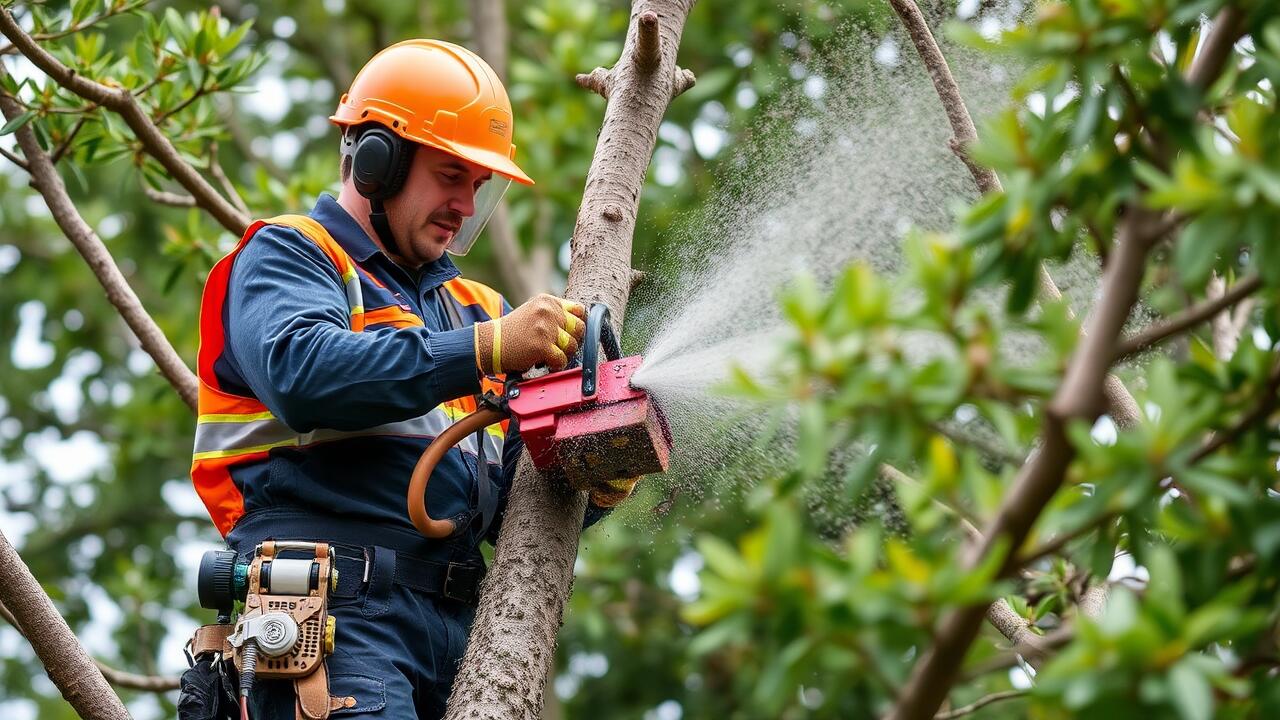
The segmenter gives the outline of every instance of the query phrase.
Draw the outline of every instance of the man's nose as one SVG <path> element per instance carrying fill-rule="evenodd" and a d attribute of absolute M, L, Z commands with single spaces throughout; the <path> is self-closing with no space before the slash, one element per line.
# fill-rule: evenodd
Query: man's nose
<path fill-rule="evenodd" d="M 450 200 L 449 209 L 460 214 L 465 217 L 471 217 L 475 211 L 475 190 L 468 188 L 459 191 L 453 194 Z"/>

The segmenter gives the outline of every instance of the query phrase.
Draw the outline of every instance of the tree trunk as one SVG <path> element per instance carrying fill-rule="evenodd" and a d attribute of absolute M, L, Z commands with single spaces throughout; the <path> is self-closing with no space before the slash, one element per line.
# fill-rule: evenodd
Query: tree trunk
<path fill-rule="evenodd" d="M 555 642 L 573 579 L 573 569 L 586 503 L 586 494 L 571 490 L 563 480 L 536 472 L 526 451 L 519 464 L 493 564 L 484 586 L 474 628 L 451 696 L 446 719 L 501 718 L 532 720 L 539 718 L 545 685 L 553 667 Z M 638 202 L 661 119 L 670 100 L 692 84 L 692 75 L 676 67 L 675 57 L 684 23 L 694 0 L 637 0 L 633 5 L 627 39 L 618 64 L 610 70 L 598 68 L 578 82 L 609 98 L 572 241 L 572 260 L 566 296 L 581 302 L 606 302 L 620 327 L 631 287 L 630 254 Z"/>
<path fill-rule="evenodd" d="M 18 628 L 28 639 L 52 681 L 80 717 L 86 720 L 127 720 L 129 715 L 120 699 L 114 692 L 93 660 L 81 645 L 50 599 L 6 537 L 0 531 L 0 602 L 9 609 L 17 622 Z"/>

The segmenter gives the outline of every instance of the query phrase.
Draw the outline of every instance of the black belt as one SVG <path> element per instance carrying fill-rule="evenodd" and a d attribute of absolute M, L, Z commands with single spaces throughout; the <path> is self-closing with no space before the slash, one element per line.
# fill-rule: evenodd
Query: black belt
<path fill-rule="evenodd" d="M 478 599 L 480 585 L 487 571 L 483 564 L 449 562 L 445 563 L 432 561 L 393 551 L 395 556 L 394 583 L 416 591 L 473 606 Z M 354 548 L 340 547 L 335 549 L 337 567 L 339 571 L 339 584 L 335 596 L 352 595 L 363 585 L 371 581 L 371 557 L 350 554 Z"/>
<path fill-rule="evenodd" d="M 272 510 L 252 513 L 241 520 L 228 536 L 227 541 L 242 553 L 248 553 L 258 543 L 270 538 L 330 543 L 334 545 L 339 577 L 338 593 L 351 597 L 364 583 L 372 581 L 372 551 L 393 553 L 395 566 L 393 582 L 416 591 L 467 604 L 475 604 L 486 570 L 477 551 L 474 559 L 461 562 L 448 559 L 454 550 L 447 544 L 427 539 L 413 532 L 331 517 L 318 516 L 302 511 Z M 432 557 L 421 557 L 429 552 Z"/>

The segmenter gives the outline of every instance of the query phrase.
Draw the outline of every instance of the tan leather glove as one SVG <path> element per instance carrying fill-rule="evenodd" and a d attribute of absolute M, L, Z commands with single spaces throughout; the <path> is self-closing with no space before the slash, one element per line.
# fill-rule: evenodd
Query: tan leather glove
<path fill-rule="evenodd" d="M 585 309 L 583 305 L 543 293 L 531 299 L 500 318 L 475 325 L 476 364 L 485 375 L 499 375 L 510 372 L 522 373 L 539 364 L 544 364 L 553 370 L 563 369 L 576 352 L 585 332 Z"/>
<path fill-rule="evenodd" d="M 616 506 L 632 494 L 641 477 L 633 477 L 599 482 L 592 485 L 589 491 L 589 497 L 592 503 L 599 507 L 606 508 L 612 508 Z"/>

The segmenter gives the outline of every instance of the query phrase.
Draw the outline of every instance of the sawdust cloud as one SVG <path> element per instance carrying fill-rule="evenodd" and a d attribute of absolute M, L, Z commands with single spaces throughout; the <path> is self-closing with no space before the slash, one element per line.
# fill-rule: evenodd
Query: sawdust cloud
<path fill-rule="evenodd" d="M 675 486 L 715 504 L 726 493 L 741 493 L 767 478 L 785 474 L 795 462 L 795 422 L 786 414 L 719 392 L 736 365 L 752 374 L 768 366 L 789 332 L 778 301 L 780 291 L 802 273 L 812 277 L 824 291 L 850 263 L 863 262 L 884 276 L 901 270 L 901 240 L 911 228 L 942 231 L 952 226 L 956 207 L 977 197 L 972 178 L 947 146 L 951 131 L 934 89 L 909 40 L 902 33 L 880 38 L 850 27 L 848 44 L 809 63 L 794 87 L 756 121 L 720 163 L 708 202 L 669 234 L 661 266 L 675 269 L 664 276 L 659 272 L 638 289 L 629 312 L 627 345 L 644 348 L 645 363 L 633 380 L 656 398 L 668 417 L 675 440 L 670 473 L 648 479 L 666 489 Z M 1016 71 L 962 48 L 943 47 L 975 119 L 1004 105 Z M 1098 271 L 1084 266 L 1055 273 L 1065 294 L 1083 308 L 1092 301 Z M 911 341 L 923 358 L 943 351 L 943 343 L 921 337 Z M 817 487 L 816 513 L 829 506 L 820 496 L 841 492 L 835 479 Z M 833 454 L 832 477 L 841 476 L 837 464 L 859 454 L 855 450 Z M 1033 343 L 1004 350 L 1023 356 L 1037 351 Z"/>

